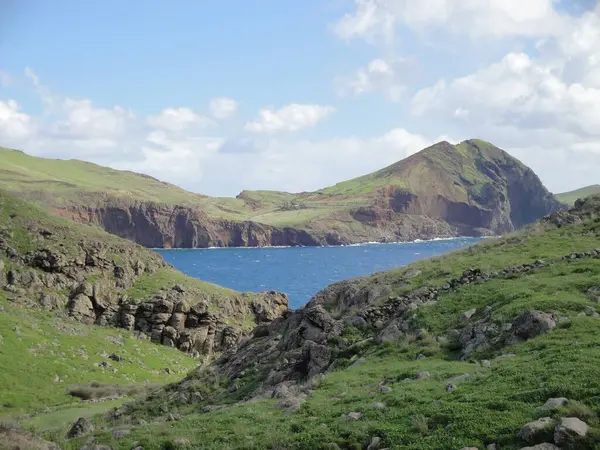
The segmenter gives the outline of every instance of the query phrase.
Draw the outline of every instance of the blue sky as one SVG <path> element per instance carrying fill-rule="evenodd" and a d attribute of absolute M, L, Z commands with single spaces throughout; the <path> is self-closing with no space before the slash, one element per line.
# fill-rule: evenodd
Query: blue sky
<path fill-rule="evenodd" d="M 554 2 L 550 0 L 515 1 L 445 0 L 309 0 L 302 2 L 251 1 L 139 1 L 9 0 L 0 4 L 0 144 L 41 156 L 85 159 L 114 167 L 145 172 L 201 193 L 232 196 L 243 189 L 280 189 L 296 191 L 314 189 L 382 167 L 443 138 L 455 142 L 472 137 L 482 137 L 508 150 L 536 170 L 549 188 L 557 192 L 597 182 L 600 165 L 600 110 L 591 101 L 600 97 L 600 11 L 591 0 Z"/>

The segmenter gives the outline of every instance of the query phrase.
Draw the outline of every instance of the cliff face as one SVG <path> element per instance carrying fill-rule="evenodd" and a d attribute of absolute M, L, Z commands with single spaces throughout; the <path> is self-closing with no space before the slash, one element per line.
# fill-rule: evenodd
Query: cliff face
<path fill-rule="evenodd" d="M 456 145 L 441 142 L 379 171 L 314 192 L 295 194 L 266 191 L 245 191 L 235 199 L 220 199 L 193 194 L 151 178 L 82 163 L 73 167 L 73 162 L 53 160 L 45 172 L 35 172 L 39 177 L 34 184 L 26 182 L 31 173 L 29 166 L 42 167 L 40 159 L 13 152 L 0 153 L 0 157 L 18 159 L 8 171 L 8 185 L 16 194 L 51 207 L 55 212 L 81 223 L 98 225 L 111 233 L 150 248 L 185 248 L 337 245 L 375 241 L 388 242 L 460 236 L 497 235 L 515 230 L 563 207 L 546 189 L 532 170 L 499 148 L 481 140 L 468 140 Z M 69 183 L 55 180 L 54 174 L 62 163 L 70 172 L 83 171 Z M 83 185 L 81 181 L 88 175 L 96 177 L 93 184 Z M 121 185 L 115 187 L 109 180 L 117 178 Z M 54 193 L 57 183 L 61 183 L 59 193 Z M 0 186 L 4 175 L 0 172 Z M 18 184 L 13 180 L 26 180 Z"/>
<path fill-rule="evenodd" d="M 81 223 L 89 223 L 103 227 L 108 232 L 150 248 L 197 248 L 222 247 L 302 246 L 339 245 L 347 242 L 330 233 L 312 233 L 306 230 L 289 227 L 279 228 L 264 224 L 250 221 L 235 221 L 211 218 L 198 208 L 173 205 L 161 205 L 141 202 L 131 205 L 115 202 L 107 206 L 99 207 L 71 207 L 67 209 L 55 209 L 56 213 Z"/>
<path fill-rule="evenodd" d="M 0 289 L 7 290 L 11 303 L 30 308 L 40 308 L 73 318 L 81 323 L 114 326 L 138 332 L 156 343 L 178 348 L 183 351 L 208 360 L 218 353 L 234 350 L 240 340 L 257 325 L 270 322 L 288 309 L 288 299 L 283 293 L 267 292 L 257 294 L 241 293 L 199 281 L 185 276 L 166 264 L 159 255 L 140 246 L 106 233 L 95 227 L 85 227 L 47 214 L 0 191 Z"/>

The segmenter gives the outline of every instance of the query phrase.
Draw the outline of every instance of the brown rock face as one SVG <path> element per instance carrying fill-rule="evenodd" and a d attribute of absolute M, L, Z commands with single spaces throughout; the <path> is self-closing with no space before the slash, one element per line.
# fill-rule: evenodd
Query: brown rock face
<path fill-rule="evenodd" d="M 513 231 L 561 208 L 560 204 L 546 189 L 533 171 L 505 152 L 483 141 L 470 140 L 456 145 L 441 142 L 389 167 L 350 182 L 358 194 L 328 193 L 327 189 L 314 193 L 295 194 L 299 201 L 326 212 L 294 227 L 280 228 L 256 222 L 227 220 L 207 215 L 201 206 L 183 206 L 127 201 L 116 199 L 105 201 L 98 206 L 71 206 L 58 212 L 80 222 L 97 224 L 109 232 L 151 248 L 184 248 L 336 245 L 372 241 L 387 242 L 441 237 L 495 235 Z M 249 210 L 260 211 L 261 204 L 247 192 L 238 196 Z M 356 189 L 363 182 L 365 187 Z"/>
<path fill-rule="evenodd" d="M 278 228 L 250 221 L 233 221 L 211 218 L 198 208 L 173 205 L 159 205 L 141 202 L 130 205 L 116 201 L 110 205 L 96 208 L 84 207 L 72 207 L 67 210 L 57 210 L 61 215 L 70 217 L 78 222 L 96 224 L 113 234 L 133 241 L 148 248 L 197 248 L 222 247 L 301 246 L 334 245 L 344 243 L 331 236 L 314 236 L 307 231 L 291 228 Z"/>

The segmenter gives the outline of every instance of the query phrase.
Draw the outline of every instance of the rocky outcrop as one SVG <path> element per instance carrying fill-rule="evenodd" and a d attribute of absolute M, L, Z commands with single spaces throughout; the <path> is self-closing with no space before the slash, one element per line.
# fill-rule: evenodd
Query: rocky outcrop
<path fill-rule="evenodd" d="M 194 356 L 209 360 L 216 354 L 233 352 L 238 344 L 255 326 L 269 323 L 288 310 L 288 298 L 283 294 L 268 291 L 258 294 L 240 293 L 214 286 L 209 294 L 200 282 L 183 277 L 165 263 L 161 256 L 140 246 L 93 228 L 76 225 L 60 228 L 50 219 L 53 229 L 28 218 L 40 212 L 20 217 L 14 213 L 14 220 L 7 224 L 0 223 L 0 289 L 7 291 L 10 302 L 26 307 L 40 308 L 71 317 L 81 323 L 120 327 L 138 333 L 156 343 L 177 348 Z M 167 281 L 171 274 L 183 283 L 160 287 L 151 279 L 155 276 L 160 276 Z M 3 198 L 0 191 L 0 209 Z M 144 293 L 134 292 L 139 288 Z"/>
<path fill-rule="evenodd" d="M 497 278 L 512 278 L 560 261 L 575 261 L 587 258 L 600 258 L 600 249 L 563 256 L 554 260 L 543 261 L 539 260 L 486 274 L 479 269 L 470 269 L 464 272 L 460 278 L 453 278 L 438 288 L 424 286 L 401 296 L 391 295 L 391 285 L 372 283 L 362 286 L 357 282 L 347 281 L 333 284 L 316 295 L 304 308 L 286 313 L 267 326 L 257 328 L 251 337 L 242 341 L 235 353 L 223 355 L 214 363 L 217 371 L 233 380 L 245 376 L 249 368 L 263 374 L 262 389 L 288 382 L 309 379 L 336 366 L 342 355 L 356 354 L 342 336 L 345 325 L 351 325 L 364 332 L 365 342 L 383 343 L 399 339 L 408 333 L 419 334 L 412 321 L 414 311 L 423 306 L 435 304 L 440 296 L 470 284 L 481 283 Z M 557 319 L 547 312 L 532 310 L 524 311 L 507 323 L 497 323 L 492 320 L 490 307 L 482 310 L 468 311 L 457 319 L 457 323 L 464 323 L 463 328 L 449 331 L 446 339 L 460 351 L 461 359 L 466 360 L 474 351 L 489 350 L 525 341 L 547 332 L 556 326 Z"/>

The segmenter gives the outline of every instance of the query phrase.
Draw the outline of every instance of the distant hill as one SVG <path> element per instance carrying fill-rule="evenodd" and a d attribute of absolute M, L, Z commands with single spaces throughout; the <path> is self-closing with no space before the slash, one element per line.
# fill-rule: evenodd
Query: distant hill
<path fill-rule="evenodd" d="M 149 247 L 184 247 L 294 245 L 335 245 L 375 241 L 386 242 L 466 235 L 494 235 L 512 231 L 562 207 L 546 189 L 533 171 L 499 148 L 480 140 L 467 140 L 456 145 L 440 142 L 384 169 L 313 192 L 291 193 L 272 191 L 244 191 L 235 198 L 218 198 L 195 194 L 145 175 L 111 169 L 80 161 L 36 158 L 17 151 L 0 149 L 0 186 L 22 197 L 42 203 L 60 214 L 80 222 L 96 224 L 113 233 Z"/>
<path fill-rule="evenodd" d="M 593 185 L 582 188 L 576 190 L 558 194 L 555 195 L 559 201 L 568 205 L 574 205 L 575 201 L 581 198 L 587 197 L 591 195 L 600 194 L 600 185 Z"/>

